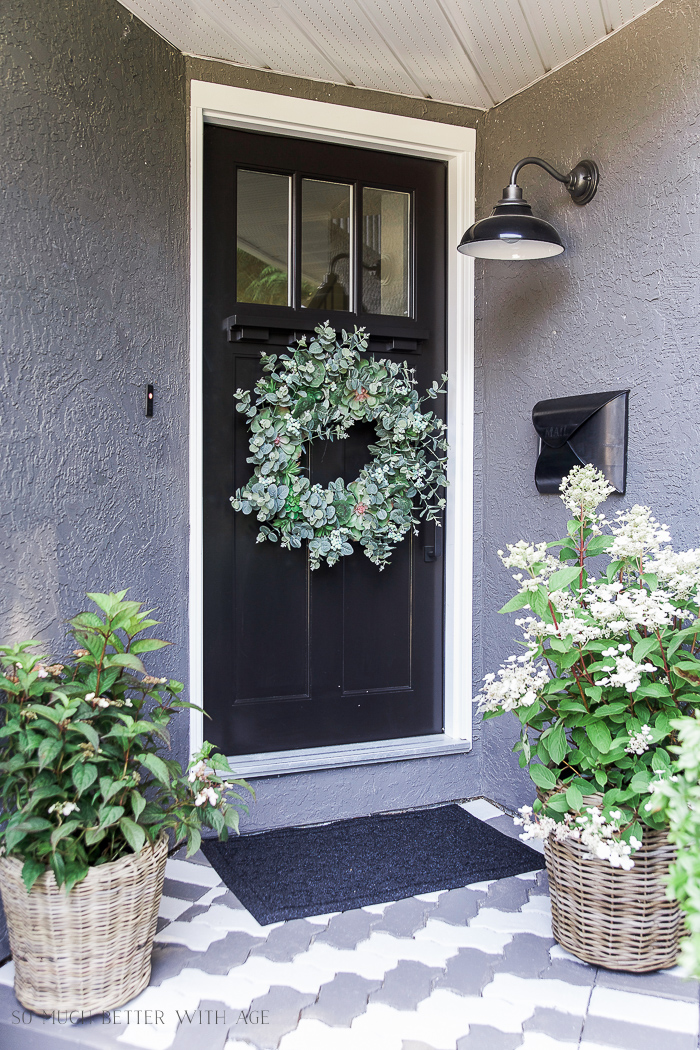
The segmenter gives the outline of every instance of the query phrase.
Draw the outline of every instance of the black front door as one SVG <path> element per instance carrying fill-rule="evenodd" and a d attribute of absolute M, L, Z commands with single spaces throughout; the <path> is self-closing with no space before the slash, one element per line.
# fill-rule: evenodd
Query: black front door
<path fill-rule="evenodd" d="M 443 612 L 444 576 L 441 535 L 432 523 L 397 546 L 390 565 L 380 573 L 359 548 L 334 566 L 310 571 L 305 549 L 287 551 L 270 542 L 256 543 L 256 516 L 234 513 L 228 498 L 249 479 L 247 420 L 235 411 L 235 389 L 251 389 L 260 375 L 260 350 L 280 353 L 295 338 L 327 320 L 338 330 L 363 324 L 370 334 L 370 353 L 410 363 L 423 390 L 445 371 L 445 164 L 344 146 L 243 132 L 209 124 L 205 129 L 204 301 L 204 708 L 213 719 L 204 732 L 230 755 L 336 745 L 436 733 L 443 729 Z M 345 441 L 313 444 L 307 460 L 312 483 L 326 484 L 339 477 L 352 482 L 367 459 L 374 428 L 356 424 Z"/>

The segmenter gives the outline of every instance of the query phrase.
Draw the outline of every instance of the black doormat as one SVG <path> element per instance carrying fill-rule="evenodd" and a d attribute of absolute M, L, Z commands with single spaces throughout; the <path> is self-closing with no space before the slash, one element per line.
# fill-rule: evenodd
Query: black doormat
<path fill-rule="evenodd" d="M 219 841 L 214 839 L 204 840 L 201 849 L 223 881 L 260 924 L 347 910 L 542 869 L 544 860 L 539 853 L 466 812 L 460 806 L 452 804 L 434 809 L 348 819 L 321 826 L 281 829 Z"/>

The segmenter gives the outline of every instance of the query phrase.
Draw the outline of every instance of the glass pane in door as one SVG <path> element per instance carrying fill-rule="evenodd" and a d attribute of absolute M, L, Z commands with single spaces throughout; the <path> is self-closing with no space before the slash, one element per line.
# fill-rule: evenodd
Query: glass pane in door
<path fill-rule="evenodd" d="M 400 316 L 408 316 L 410 312 L 410 193 L 366 187 L 363 191 L 362 244 L 362 310 L 367 313 Z"/>
<path fill-rule="evenodd" d="M 335 310 L 351 310 L 352 239 L 351 232 L 351 210 L 352 198 L 350 185 L 305 178 L 302 182 L 302 242 L 301 305 L 309 308 Z"/>
<path fill-rule="evenodd" d="M 285 306 L 290 304 L 289 282 L 291 180 L 289 176 L 252 171 L 238 170 L 237 182 L 237 300 L 241 302 Z"/>

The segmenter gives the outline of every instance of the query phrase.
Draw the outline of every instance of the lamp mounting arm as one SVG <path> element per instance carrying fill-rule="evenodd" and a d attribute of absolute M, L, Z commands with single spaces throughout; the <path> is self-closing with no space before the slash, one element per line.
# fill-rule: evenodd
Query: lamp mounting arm
<path fill-rule="evenodd" d="M 531 164 L 538 165 L 559 182 L 564 184 L 574 203 L 581 205 L 588 203 L 596 193 L 599 180 L 599 170 L 595 162 L 591 160 L 582 160 L 567 174 L 560 173 L 549 163 L 537 157 L 526 157 L 518 162 L 513 168 L 510 180 L 510 185 L 504 189 L 503 195 L 505 200 L 513 200 L 522 199 L 522 191 L 517 185 L 517 178 L 520 171 L 524 166 Z"/>

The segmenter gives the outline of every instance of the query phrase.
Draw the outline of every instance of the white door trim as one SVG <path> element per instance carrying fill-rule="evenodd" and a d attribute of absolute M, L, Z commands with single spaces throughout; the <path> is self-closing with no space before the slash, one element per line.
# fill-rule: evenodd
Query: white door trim
<path fill-rule="evenodd" d="M 470 128 L 192 80 L 190 124 L 191 160 L 191 333 L 189 632 L 190 636 L 190 699 L 194 704 L 203 704 L 203 546 L 202 331 L 202 257 L 203 127 L 206 122 L 406 154 L 445 161 L 448 169 L 448 286 L 447 290 L 449 489 L 445 544 L 446 572 L 445 639 L 445 733 L 408 740 L 381 741 L 371 745 L 359 745 L 236 757 L 235 767 L 247 776 L 417 757 L 471 749 L 472 720 L 473 413 L 474 395 L 473 370 L 473 262 L 455 250 L 464 230 L 473 222 L 476 131 Z M 190 747 L 193 752 L 202 745 L 203 717 L 199 711 L 190 710 Z"/>

